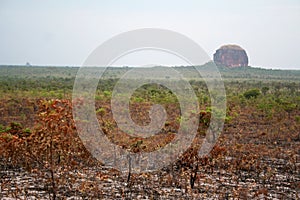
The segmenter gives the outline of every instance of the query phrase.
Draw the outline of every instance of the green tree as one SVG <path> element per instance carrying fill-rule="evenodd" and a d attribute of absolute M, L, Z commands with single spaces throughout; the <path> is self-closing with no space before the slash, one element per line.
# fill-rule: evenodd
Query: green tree
<path fill-rule="evenodd" d="M 247 91 L 243 94 L 246 99 L 255 98 L 260 95 L 260 90 L 256 88 L 255 89 L 251 89 Z"/>

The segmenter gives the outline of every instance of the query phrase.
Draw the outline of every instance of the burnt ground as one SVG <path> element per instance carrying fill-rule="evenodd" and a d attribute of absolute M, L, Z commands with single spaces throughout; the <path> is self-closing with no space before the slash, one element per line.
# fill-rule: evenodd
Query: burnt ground
<path fill-rule="evenodd" d="M 65 171 L 63 166 L 57 167 L 54 176 L 56 187 L 55 191 L 56 199 L 204 199 L 300 199 L 300 149 L 299 124 L 294 117 L 299 115 L 299 111 L 288 115 L 279 114 L 269 118 L 250 108 L 236 110 L 238 116 L 226 123 L 222 135 L 219 139 L 215 149 L 204 159 L 198 159 L 197 171 L 186 164 L 183 157 L 170 166 L 155 172 L 138 174 L 132 174 L 128 182 L 128 174 L 122 173 L 99 164 L 95 166 L 81 166 L 72 170 Z M 49 171 L 42 169 L 28 169 L 11 165 L 1 162 L 0 179 L 0 199 L 53 199 L 53 190 Z M 195 182 L 192 189 L 191 184 L 191 175 L 195 175 Z"/>

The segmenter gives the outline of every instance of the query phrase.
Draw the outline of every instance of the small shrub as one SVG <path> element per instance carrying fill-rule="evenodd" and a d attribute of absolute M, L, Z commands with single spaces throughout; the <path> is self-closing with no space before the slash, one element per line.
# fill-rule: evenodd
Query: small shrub
<path fill-rule="evenodd" d="M 267 95 L 265 94 L 269 91 L 269 87 L 266 87 L 266 86 L 262 88 L 262 91 L 263 95 Z"/>
<path fill-rule="evenodd" d="M 101 115 L 99 116 L 102 116 L 102 118 L 105 114 L 106 113 L 104 108 L 100 108 L 96 110 L 96 113 Z"/>
<path fill-rule="evenodd" d="M 297 123 L 300 123 L 300 116 L 296 116 L 295 118 Z"/>
<path fill-rule="evenodd" d="M 105 97 L 108 97 L 112 95 L 112 92 L 108 91 L 105 90 L 103 93 Z"/>
<path fill-rule="evenodd" d="M 258 89 L 251 89 L 247 91 L 243 94 L 246 99 L 255 98 L 257 98 L 260 94 L 260 90 Z"/>
<path fill-rule="evenodd" d="M 5 127 L 1 124 L 0 125 L 0 133 L 1 133 L 5 131 Z"/>

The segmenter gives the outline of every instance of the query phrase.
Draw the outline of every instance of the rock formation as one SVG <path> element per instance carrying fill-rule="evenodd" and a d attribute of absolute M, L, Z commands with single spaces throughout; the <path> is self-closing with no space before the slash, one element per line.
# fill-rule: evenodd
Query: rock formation
<path fill-rule="evenodd" d="M 213 56 L 214 61 L 217 66 L 226 66 L 231 68 L 244 66 L 248 66 L 248 57 L 245 50 L 240 47 L 241 46 L 235 45 L 224 45 L 217 50 Z"/>

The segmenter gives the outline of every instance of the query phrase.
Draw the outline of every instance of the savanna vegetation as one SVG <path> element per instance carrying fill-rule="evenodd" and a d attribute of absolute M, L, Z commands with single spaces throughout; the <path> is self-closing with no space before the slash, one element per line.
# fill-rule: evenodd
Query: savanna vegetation
<path fill-rule="evenodd" d="M 300 70 L 270 70 L 248 67 L 232 69 L 219 68 L 223 78 L 227 97 L 227 108 L 224 129 L 212 151 L 208 155 L 201 157 L 197 154 L 209 125 L 212 110 L 210 97 L 205 82 L 195 77 L 191 67 L 174 67 L 182 74 L 187 77 L 198 98 L 200 109 L 194 112 L 199 115 L 199 126 L 197 134 L 190 148 L 173 163 L 158 171 L 137 174 L 131 173 L 123 173 L 107 167 L 94 158 L 82 143 L 78 135 L 72 114 L 72 90 L 78 68 L 70 67 L 0 66 L 0 199 L 166 199 L 299 199 L 300 181 Z M 159 133 L 148 138 L 133 137 L 119 130 L 111 111 L 110 100 L 114 86 L 122 75 L 130 69 L 129 67 L 107 69 L 104 78 L 100 80 L 95 96 L 95 111 L 101 128 L 110 141 L 134 153 L 154 151 L 167 144 L 175 137 L 180 124 L 180 108 L 176 96 L 168 89 L 156 84 L 147 84 L 136 90 L 130 100 L 130 110 L 133 121 L 140 125 L 146 125 L 150 123 L 149 110 L 153 104 L 161 104 L 167 112 L 167 119 L 164 126 Z M 209 64 L 198 67 L 210 68 Z"/>

